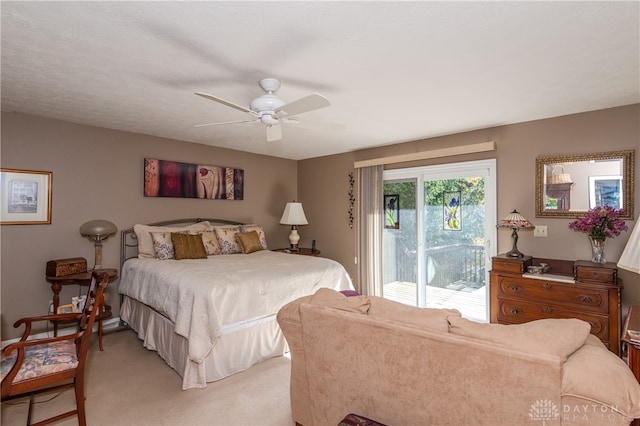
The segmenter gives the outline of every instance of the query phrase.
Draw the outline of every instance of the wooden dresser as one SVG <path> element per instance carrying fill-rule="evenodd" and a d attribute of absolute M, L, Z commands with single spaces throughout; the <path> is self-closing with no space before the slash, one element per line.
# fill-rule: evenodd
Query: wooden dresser
<path fill-rule="evenodd" d="M 573 261 L 533 258 L 529 256 L 514 258 L 500 255 L 492 258 L 492 269 L 490 275 L 490 318 L 492 323 L 515 324 L 546 318 L 578 318 L 591 323 L 591 333 L 599 337 L 612 352 L 620 355 L 620 336 L 621 308 L 620 303 L 621 285 L 618 281 L 616 263 L 595 264 L 590 261 Z M 527 267 L 545 262 L 551 267 L 546 274 L 528 274 Z"/>

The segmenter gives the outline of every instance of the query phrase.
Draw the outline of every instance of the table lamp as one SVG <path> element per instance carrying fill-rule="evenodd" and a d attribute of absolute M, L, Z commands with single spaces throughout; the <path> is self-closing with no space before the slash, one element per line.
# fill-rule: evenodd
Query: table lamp
<path fill-rule="evenodd" d="M 636 222 L 629 239 L 617 264 L 618 267 L 627 270 L 640 274 L 640 218 Z"/>
<path fill-rule="evenodd" d="M 523 257 L 524 255 L 517 249 L 518 233 L 518 229 L 532 229 L 536 227 L 518 212 L 515 208 L 511 213 L 501 220 L 497 226 L 501 228 L 510 228 L 513 230 L 511 235 L 512 241 L 512 249 L 506 253 L 506 256 L 513 257 Z"/>
<path fill-rule="evenodd" d="M 101 269 L 102 247 L 102 242 L 106 240 L 117 232 L 117 226 L 111 222 L 104 220 L 92 220 L 83 224 L 79 229 L 82 236 L 94 242 L 95 250 L 95 258 L 94 269 Z"/>
<path fill-rule="evenodd" d="M 293 201 L 286 204 L 280 223 L 284 225 L 291 225 L 291 231 L 289 235 L 290 248 L 297 251 L 300 238 L 297 229 L 297 225 L 307 225 L 308 223 L 301 203 Z"/>

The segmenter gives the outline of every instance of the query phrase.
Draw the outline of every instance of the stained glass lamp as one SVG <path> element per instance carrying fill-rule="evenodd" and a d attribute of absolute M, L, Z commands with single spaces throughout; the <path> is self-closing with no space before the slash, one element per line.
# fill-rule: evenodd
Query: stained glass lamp
<path fill-rule="evenodd" d="M 515 209 L 513 211 L 499 222 L 497 226 L 500 228 L 510 228 L 513 230 L 511 235 L 512 241 L 512 249 L 506 253 L 506 256 L 513 257 L 522 257 L 525 255 L 517 249 L 518 233 L 518 229 L 532 229 L 536 227 L 533 224 L 523 216 Z"/>

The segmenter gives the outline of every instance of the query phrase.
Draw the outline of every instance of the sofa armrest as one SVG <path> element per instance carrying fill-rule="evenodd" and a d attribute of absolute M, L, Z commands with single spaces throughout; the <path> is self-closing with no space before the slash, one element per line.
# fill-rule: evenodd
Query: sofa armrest
<path fill-rule="evenodd" d="M 308 382 L 305 367 L 306 362 L 303 342 L 300 310 L 300 306 L 309 302 L 312 296 L 306 296 L 295 300 L 282 307 L 277 314 L 277 320 L 289 346 L 291 361 L 290 395 L 293 420 L 297 423 L 303 425 L 312 425 L 309 400 Z"/>

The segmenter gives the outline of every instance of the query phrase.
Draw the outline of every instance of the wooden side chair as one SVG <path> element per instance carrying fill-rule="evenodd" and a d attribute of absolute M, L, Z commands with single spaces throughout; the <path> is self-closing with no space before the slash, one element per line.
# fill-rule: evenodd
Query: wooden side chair
<path fill-rule="evenodd" d="M 14 323 L 14 328 L 24 324 L 25 329 L 20 341 L 9 345 L 2 350 L 0 396 L 3 401 L 30 395 L 27 425 L 31 425 L 33 396 L 39 393 L 75 387 L 76 409 L 44 420 L 33 425 L 45 425 L 77 414 L 79 425 L 86 426 L 84 399 L 84 373 L 91 334 L 99 305 L 98 301 L 102 300 L 103 292 L 109 281 L 108 274 L 100 275 L 93 273 L 83 311 L 78 313 L 55 314 L 21 319 Z M 75 333 L 64 336 L 28 340 L 32 324 L 38 321 L 78 321 L 78 327 Z"/>

